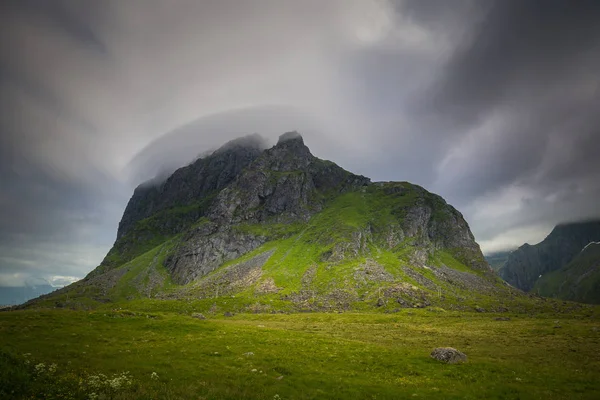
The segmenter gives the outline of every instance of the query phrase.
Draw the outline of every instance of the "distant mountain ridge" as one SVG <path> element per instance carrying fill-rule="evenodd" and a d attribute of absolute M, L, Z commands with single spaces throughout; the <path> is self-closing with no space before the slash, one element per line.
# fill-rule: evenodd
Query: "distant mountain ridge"
<path fill-rule="evenodd" d="M 580 296 L 577 292 L 577 288 L 571 286 L 566 282 L 576 282 L 578 286 L 584 281 L 591 281 L 595 279 L 589 272 L 586 267 L 574 267 L 581 264 L 581 260 L 576 259 L 585 248 L 594 242 L 600 241 L 600 221 L 596 220 L 557 225 L 553 230 L 543 241 L 536 245 L 525 244 L 510 254 L 504 265 L 500 268 L 499 273 L 502 278 L 512 285 L 525 291 L 543 288 L 539 293 L 547 296 L 568 299 L 584 299 L 591 298 L 590 295 Z M 588 265 L 595 256 L 595 245 L 591 250 L 579 258 L 588 260 L 584 264 Z M 552 277 L 545 277 L 552 273 Z M 550 281 L 556 282 L 550 285 Z"/>
<path fill-rule="evenodd" d="M 58 288 L 50 285 L 36 285 L 34 286 L 28 286 L 14 287 L 0 286 L 0 306 L 16 305 L 24 303 L 35 298 L 52 292 Z"/>
<path fill-rule="evenodd" d="M 560 298 L 561 299 L 589 303 L 600 304 L 600 242 L 591 242 L 565 266 L 558 270 L 544 275 L 536 282 L 533 291 L 543 296 Z"/>
<path fill-rule="evenodd" d="M 512 251 L 513 250 L 509 251 L 500 251 L 487 254 L 485 257 L 486 260 L 492 268 L 493 270 L 498 271 L 504 264 L 508 258 L 508 257 Z"/>

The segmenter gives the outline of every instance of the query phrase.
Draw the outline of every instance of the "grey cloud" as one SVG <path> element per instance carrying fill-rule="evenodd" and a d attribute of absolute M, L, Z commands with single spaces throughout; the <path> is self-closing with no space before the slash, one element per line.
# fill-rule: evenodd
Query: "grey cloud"
<path fill-rule="evenodd" d="M 295 129 L 309 135 L 316 130 L 316 122 L 312 121 L 310 116 L 291 107 L 279 106 L 259 106 L 227 111 L 204 117 L 186 124 L 160 137 L 149 144 L 133 157 L 128 166 L 132 182 L 137 183 L 150 179 L 159 174 L 171 173 L 176 169 L 196 159 L 201 153 L 216 149 L 230 140 L 253 133 L 258 133 L 272 143 L 282 133 L 288 130 Z"/>
<path fill-rule="evenodd" d="M 27 15 L 31 17 L 44 19 L 54 24 L 56 28 L 61 30 L 68 36 L 85 46 L 104 53 L 106 52 L 105 45 L 101 39 L 96 33 L 90 23 L 98 16 L 102 14 L 102 8 L 105 6 L 100 2 L 88 2 L 84 3 L 73 0 L 56 0 L 52 1 L 36 0 L 5 0 L 0 6 L 0 10 L 4 13 L 12 15 Z"/>
<path fill-rule="evenodd" d="M 598 3 L 593 1 L 570 2 L 558 1 L 518 1 L 510 0 L 494 2 L 485 19 L 470 35 L 470 43 L 459 49 L 447 67 L 447 72 L 442 76 L 434 93 L 433 105 L 441 114 L 450 113 L 455 122 L 458 115 L 464 123 L 473 123 L 489 109 L 504 101 L 512 101 L 511 96 L 516 95 L 530 101 L 543 99 L 545 94 L 557 84 L 552 79 L 574 73 L 583 66 L 592 67 L 597 61 L 597 56 L 592 53 L 598 46 L 600 28 L 597 23 L 600 12 Z"/>

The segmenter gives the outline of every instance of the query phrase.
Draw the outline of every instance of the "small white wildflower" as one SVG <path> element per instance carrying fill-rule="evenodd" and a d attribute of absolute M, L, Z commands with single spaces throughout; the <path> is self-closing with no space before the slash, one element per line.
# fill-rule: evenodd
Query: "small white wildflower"
<path fill-rule="evenodd" d="M 257 372 L 257 369 L 252 369 L 251 372 Z"/>
<path fill-rule="evenodd" d="M 254 356 L 254 353 L 252 352 L 249 352 L 242 354 L 247 357 Z"/>
<path fill-rule="evenodd" d="M 158 380 L 159 378 L 157 373 L 156 372 L 152 372 L 151 377 L 152 380 Z"/>
<path fill-rule="evenodd" d="M 121 384 L 121 380 L 119 378 L 115 378 L 109 381 L 109 383 L 110 387 L 116 390 L 120 388 Z"/>
<path fill-rule="evenodd" d="M 36 373 L 40 374 L 45 372 L 45 365 L 44 363 L 40 363 L 34 366 Z"/>
<path fill-rule="evenodd" d="M 54 373 L 55 372 L 57 368 L 57 364 L 54 363 L 52 364 L 48 367 L 48 371 L 51 373 Z"/>
<path fill-rule="evenodd" d="M 273 400 L 281 400 L 281 397 L 277 394 L 275 394 L 273 398 Z"/>

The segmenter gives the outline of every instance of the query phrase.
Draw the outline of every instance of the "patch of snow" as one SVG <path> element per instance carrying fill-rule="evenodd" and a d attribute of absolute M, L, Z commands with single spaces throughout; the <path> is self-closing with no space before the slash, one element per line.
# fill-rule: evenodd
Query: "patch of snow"
<path fill-rule="evenodd" d="M 589 243 L 580 251 L 582 252 L 588 247 L 591 245 L 600 245 L 600 242 L 595 242 L 593 241 Z"/>

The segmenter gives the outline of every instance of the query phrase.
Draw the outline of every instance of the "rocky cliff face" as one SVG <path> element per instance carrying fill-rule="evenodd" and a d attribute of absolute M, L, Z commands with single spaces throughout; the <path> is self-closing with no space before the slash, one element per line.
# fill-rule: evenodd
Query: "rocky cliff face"
<path fill-rule="evenodd" d="M 228 143 L 207 157 L 201 158 L 189 165 L 176 170 L 165 182 L 147 182 L 137 187 L 125 210 L 123 217 L 119 224 L 117 239 L 122 237 L 132 230 L 136 223 L 161 211 L 175 207 L 183 207 L 192 205 L 210 196 L 214 193 L 224 188 L 235 179 L 240 172 L 260 155 L 262 151 L 262 139 L 256 135 L 251 135 Z M 191 219 L 197 219 L 200 215 L 192 215 Z"/>
<path fill-rule="evenodd" d="M 233 232 L 233 228 L 240 224 L 279 223 L 291 224 L 298 221 L 307 222 L 313 214 L 321 211 L 330 192 L 339 193 L 361 187 L 371 183 L 368 178 L 352 174 L 332 163 L 323 161 L 313 156 L 305 145 L 301 136 L 294 131 L 281 136 L 276 146 L 265 151 L 248 166 L 237 178 L 234 182 L 219 193 L 207 213 L 207 218 L 201 226 L 187 234 L 185 239 L 167 261 L 167 267 L 170 271 L 175 282 L 185 284 L 212 271 L 225 262 L 236 258 L 262 245 L 268 238 L 263 234 Z"/>
<path fill-rule="evenodd" d="M 558 270 L 567 265 L 585 246 L 591 242 L 600 240 L 600 221 L 590 221 L 577 223 L 559 225 L 540 243 L 536 245 L 525 244 L 510 254 L 505 264 L 500 268 L 499 273 L 502 278 L 512 285 L 525 291 L 531 291 L 539 277 L 551 272 Z"/>
<path fill-rule="evenodd" d="M 164 181 L 152 181 L 144 183 L 137 187 L 127 205 L 119 225 L 115 244 L 103 261 L 100 268 L 94 271 L 92 275 L 106 271 L 132 259 L 160 243 L 170 236 L 182 232 L 205 214 L 218 193 L 228 185 L 253 161 L 264 151 L 264 141 L 259 135 L 250 135 L 229 142 L 211 154 L 177 170 Z"/>

